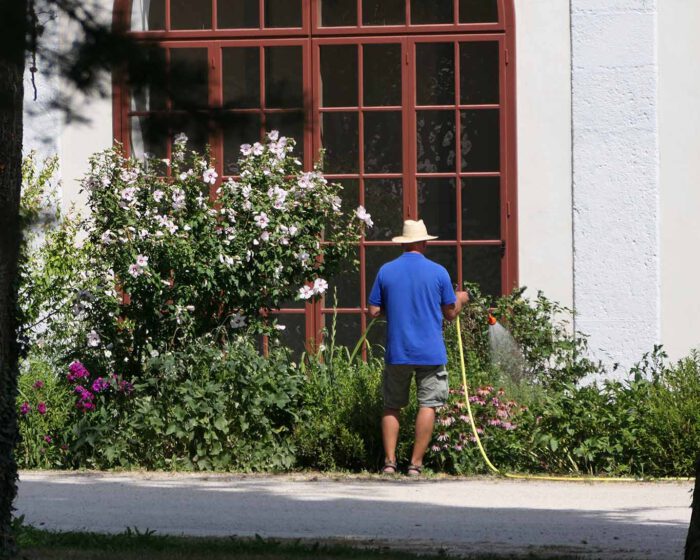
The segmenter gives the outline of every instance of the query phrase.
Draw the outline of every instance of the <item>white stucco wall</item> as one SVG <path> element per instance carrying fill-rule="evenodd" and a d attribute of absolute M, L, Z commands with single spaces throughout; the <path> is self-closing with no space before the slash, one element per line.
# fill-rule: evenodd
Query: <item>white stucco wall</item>
<path fill-rule="evenodd" d="M 661 340 L 670 356 L 675 359 L 685 355 L 692 348 L 700 346 L 700 291 L 697 286 L 700 275 L 700 261 L 697 256 L 700 245 L 700 141 L 700 111 L 697 106 L 700 95 L 700 73 L 696 72 L 695 61 L 700 50 L 700 3 L 696 0 L 664 0 L 658 5 L 659 39 L 659 114 L 661 198 L 661 297 L 662 305 Z"/>
<path fill-rule="evenodd" d="M 574 219 L 574 295 L 578 329 L 591 335 L 591 348 L 596 356 L 609 363 L 618 362 L 626 369 L 660 339 L 659 162 L 657 114 L 657 45 L 656 36 L 657 4 L 655 0 L 572 0 L 572 64 Z"/>
<path fill-rule="evenodd" d="M 571 195 L 571 82 L 570 15 L 568 2 L 560 0 L 516 0 L 517 106 L 519 264 L 521 285 L 528 286 L 530 294 L 542 290 L 547 296 L 569 307 L 573 305 L 573 273 Z"/>

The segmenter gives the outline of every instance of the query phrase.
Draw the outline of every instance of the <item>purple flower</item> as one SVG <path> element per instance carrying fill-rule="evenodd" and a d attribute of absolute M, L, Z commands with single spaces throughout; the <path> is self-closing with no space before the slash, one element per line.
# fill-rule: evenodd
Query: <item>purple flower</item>
<path fill-rule="evenodd" d="M 119 390 L 125 394 L 128 395 L 132 393 L 134 389 L 133 385 L 130 382 L 121 380 L 119 383 Z"/>
<path fill-rule="evenodd" d="M 40 389 L 44 387 L 44 383 L 42 380 L 38 380 L 33 384 L 33 388 L 36 389 Z"/>
<path fill-rule="evenodd" d="M 31 411 L 31 407 L 28 402 L 24 401 L 20 407 L 20 411 L 23 416 L 25 416 Z"/>
<path fill-rule="evenodd" d="M 108 389 L 110 386 L 109 382 L 102 378 L 103 377 L 99 377 L 92 383 L 92 389 L 95 393 L 99 393 Z"/>
<path fill-rule="evenodd" d="M 37 406 L 37 410 L 40 415 L 45 415 L 47 410 L 46 404 L 43 402 L 39 402 Z"/>
<path fill-rule="evenodd" d="M 69 382 L 73 382 L 79 379 L 84 378 L 89 378 L 90 374 L 83 364 L 78 361 L 74 361 L 69 367 L 69 372 L 67 378 Z"/>
<path fill-rule="evenodd" d="M 51 436 L 49 435 L 45 435 L 44 437 L 44 441 L 47 443 L 51 444 L 52 442 L 53 441 Z"/>

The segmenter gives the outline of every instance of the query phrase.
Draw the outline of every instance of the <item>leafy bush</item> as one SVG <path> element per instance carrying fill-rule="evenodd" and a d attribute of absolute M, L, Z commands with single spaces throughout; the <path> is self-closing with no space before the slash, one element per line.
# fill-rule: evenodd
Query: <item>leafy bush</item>
<path fill-rule="evenodd" d="M 124 406 L 105 407 L 104 414 L 87 415 L 79 429 L 82 446 L 78 447 L 74 457 L 81 464 L 97 468 L 128 467 L 186 470 L 281 470 L 291 468 L 294 462 L 294 449 L 288 437 L 299 414 L 303 379 L 299 371 L 289 363 L 287 350 L 274 349 L 266 359 L 248 339 L 240 336 L 220 347 L 211 336 L 194 341 L 187 349 L 170 351 L 150 358 L 145 364 L 143 379 L 135 385 L 133 398 Z"/>
<path fill-rule="evenodd" d="M 383 457 L 380 422 L 382 413 L 381 380 L 383 360 L 370 356 L 366 362 L 351 353 L 349 349 L 331 344 L 327 350 L 316 356 L 310 356 L 302 368 L 305 377 L 304 400 L 304 415 L 296 425 L 293 440 L 297 449 L 297 459 L 299 467 L 329 470 L 343 469 L 350 470 L 373 469 L 381 463 Z"/>

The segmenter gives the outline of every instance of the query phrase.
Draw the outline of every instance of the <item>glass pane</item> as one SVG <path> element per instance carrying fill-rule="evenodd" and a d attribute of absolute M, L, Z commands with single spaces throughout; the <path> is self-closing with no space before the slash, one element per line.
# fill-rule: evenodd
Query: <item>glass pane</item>
<path fill-rule="evenodd" d="M 361 337 L 361 319 L 359 314 L 338 314 L 334 315 L 329 313 L 324 315 L 325 328 L 327 329 L 327 335 L 324 339 L 324 345 L 328 348 L 333 340 L 334 346 L 337 347 L 341 346 L 347 348 L 351 353 Z"/>
<path fill-rule="evenodd" d="M 450 105 L 455 103 L 454 84 L 454 43 L 421 43 L 416 45 L 416 72 L 417 78 L 416 83 L 417 105 Z"/>
<path fill-rule="evenodd" d="M 170 50 L 171 60 L 171 66 L 170 73 L 172 77 L 171 90 L 171 95 L 174 109 L 206 108 L 209 104 L 208 71 L 208 50 L 203 48 L 192 49 L 186 48 L 178 48 Z"/>
<path fill-rule="evenodd" d="M 453 0 L 411 0 L 411 24 L 423 24 L 446 23 L 452 23 L 454 20 L 453 5 Z"/>
<path fill-rule="evenodd" d="M 478 177 L 462 179 L 462 231 L 463 239 L 470 240 L 488 239 L 492 240 L 501 238 L 500 217 L 501 213 L 499 188 L 500 180 L 496 177 Z"/>
<path fill-rule="evenodd" d="M 459 19 L 461 23 L 498 22 L 498 0 L 460 0 L 459 5 Z"/>
<path fill-rule="evenodd" d="M 305 346 L 306 342 L 306 318 L 305 314 L 293 314 L 280 314 L 275 316 L 278 325 L 285 326 L 284 330 L 279 331 L 280 344 L 292 350 L 292 355 L 295 360 L 299 360 L 302 353 L 306 350 Z"/>
<path fill-rule="evenodd" d="M 322 45 L 320 49 L 321 83 L 321 107 L 353 107 L 358 105 L 357 97 L 358 87 L 358 74 L 357 45 Z"/>
<path fill-rule="evenodd" d="M 499 113 L 498 109 L 489 109 L 485 110 L 469 110 L 461 112 L 461 133 L 462 171 L 498 171 L 500 167 L 500 148 Z"/>
<path fill-rule="evenodd" d="M 167 139 L 168 137 L 167 126 L 163 120 L 158 120 L 153 117 L 138 116 L 130 118 L 130 137 L 131 155 L 136 159 L 143 160 L 146 154 L 150 154 L 158 158 L 165 158 L 167 155 Z"/>
<path fill-rule="evenodd" d="M 222 54 L 223 92 L 223 102 L 225 108 L 252 108 L 260 106 L 260 62 L 259 49 L 255 47 L 245 47 L 243 48 L 224 48 Z"/>
<path fill-rule="evenodd" d="M 451 178 L 424 178 L 418 180 L 418 203 L 419 217 L 423 219 L 430 234 L 436 235 L 442 240 L 455 240 L 457 235 L 456 220 L 456 197 L 455 180 Z"/>
<path fill-rule="evenodd" d="M 366 293 L 366 297 L 368 298 L 380 267 L 384 264 L 396 258 L 402 254 L 402 246 L 394 245 L 392 246 L 369 246 L 365 248 Z"/>
<path fill-rule="evenodd" d="M 346 214 L 353 213 L 360 203 L 360 182 L 356 179 L 334 179 L 332 183 L 339 183 L 342 188 L 338 194 L 341 200 L 340 209 Z M 333 220 L 324 226 L 333 232 L 337 226 L 341 228 L 345 226 L 336 220 Z"/>
<path fill-rule="evenodd" d="M 131 31 L 165 30 L 165 0 L 132 0 L 131 25 Z"/>
<path fill-rule="evenodd" d="M 274 130 L 278 130 L 281 135 L 294 139 L 296 143 L 294 154 L 303 161 L 304 151 L 304 112 L 296 112 L 288 113 L 268 113 L 266 116 L 266 132 Z"/>
<path fill-rule="evenodd" d="M 402 169 L 402 144 L 400 140 L 402 136 L 402 112 L 382 112 L 364 112 L 364 165 L 366 173 L 400 173 Z"/>
<path fill-rule="evenodd" d="M 499 102 L 499 46 L 497 42 L 467 42 L 460 44 L 460 96 L 462 104 L 482 104 Z"/>
<path fill-rule="evenodd" d="M 357 26 L 357 0 L 322 0 L 319 3 L 320 18 L 322 27 L 353 26 Z"/>
<path fill-rule="evenodd" d="M 266 85 L 266 107 L 271 108 L 303 108 L 303 84 L 302 61 L 302 46 L 285 46 L 283 47 L 265 47 Z"/>
<path fill-rule="evenodd" d="M 192 29 L 212 29 L 212 3 L 208 0 L 204 1 L 198 0 L 170 0 L 170 9 L 171 29 L 177 30 Z"/>
<path fill-rule="evenodd" d="M 362 0 L 362 13 L 363 25 L 401 25 L 405 24 L 405 0 Z"/>
<path fill-rule="evenodd" d="M 455 113 L 451 111 L 417 111 L 417 172 L 446 172 L 455 171 Z"/>
<path fill-rule="evenodd" d="M 203 154 L 209 141 L 209 131 L 208 122 L 206 116 L 180 115 L 173 115 L 170 117 L 172 125 L 171 128 L 175 136 L 183 132 L 188 138 L 187 144 L 187 148 Z"/>
<path fill-rule="evenodd" d="M 365 179 L 364 193 L 365 207 L 372 217 L 374 223 L 373 227 L 365 229 L 366 240 L 390 241 L 392 237 L 401 235 L 403 220 L 403 187 L 401 179 Z"/>
<path fill-rule="evenodd" d="M 217 0 L 217 16 L 219 28 L 258 28 L 260 19 L 259 10 L 259 4 L 258 0 Z"/>
<path fill-rule="evenodd" d="M 478 284 L 482 293 L 494 297 L 500 296 L 502 292 L 501 281 L 501 272 L 502 250 L 500 246 L 466 246 L 462 248 L 462 267 L 463 280 L 466 282 L 473 282 Z"/>
<path fill-rule="evenodd" d="M 359 261 L 358 250 L 354 249 L 349 260 L 341 264 L 338 272 L 328 279 L 329 287 L 325 300 L 325 306 L 329 308 L 333 307 L 348 308 L 358 308 L 360 305 L 360 273 L 357 265 L 352 261 Z"/>
<path fill-rule="evenodd" d="M 141 112 L 163 110 L 166 108 L 167 93 L 166 94 L 167 74 L 167 68 L 165 54 L 165 50 L 161 48 L 153 48 L 145 53 L 146 58 L 144 68 L 147 73 L 147 82 L 141 83 L 136 79 L 130 88 L 131 94 L 131 110 Z"/>
<path fill-rule="evenodd" d="M 429 245 L 426 251 L 425 256 L 431 260 L 445 267 L 449 274 L 453 288 L 457 283 L 458 278 L 457 269 L 457 250 L 456 246 L 439 246 Z"/>
<path fill-rule="evenodd" d="M 324 173 L 357 173 L 359 164 L 359 150 L 358 113 L 333 113 L 322 113 L 321 143 L 325 149 L 324 166 Z"/>
<path fill-rule="evenodd" d="M 363 46 L 363 62 L 364 78 L 363 82 L 364 106 L 385 106 L 389 105 L 400 106 L 402 89 L 401 64 L 401 44 L 368 44 Z"/>
<path fill-rule="evenodd" d="M 239 173 L 238 161 L 240 157 L 240 146 L 245 143 L 252 144 L 260 139 L 260 116 L 256 114 L 234 114 L 227 115 L 227 119 L 223 126 L 224 140 L 224 175 L 234 175 Z"/>
<path fill-rule="evenodd" d="M 265 0 L 265 26 L 269 28 L 302 27 L 302 4 L 301 0 Z"/>
<path fill-rule="evenodd" d="M 386 319 L 382 317 L 372 323 L 370 319 L 367 320 L 367 325 L 369 328 L 366 339 L 368 343 L 368 355 L 381 359 L 384 357 L 386 345 Z"/>

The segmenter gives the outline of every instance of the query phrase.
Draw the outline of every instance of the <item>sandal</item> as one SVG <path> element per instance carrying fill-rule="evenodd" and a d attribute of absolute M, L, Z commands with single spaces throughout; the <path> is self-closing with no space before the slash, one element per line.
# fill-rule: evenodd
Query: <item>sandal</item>
<path fill-rule="evenodd" d="M 408 467 L 407 472 L 407 476 L 412 477 L 420 477 L 422 473 L 423 466 L 422 465 L 418 465 L 410 464 Z"/>
<path fill-rule="evenodd" d="M 381 472 L 382 474 L 391 475 L 397 474 L 398 470 L 396 462 L 389 461 L 385 461 L 384 465 Z"/>

